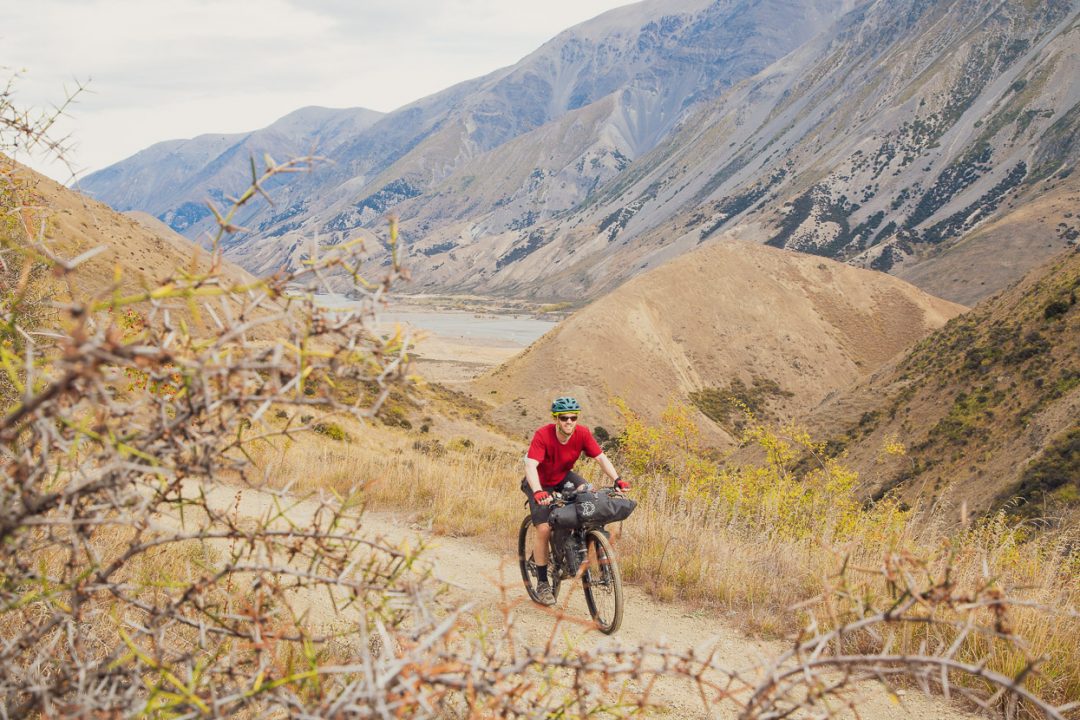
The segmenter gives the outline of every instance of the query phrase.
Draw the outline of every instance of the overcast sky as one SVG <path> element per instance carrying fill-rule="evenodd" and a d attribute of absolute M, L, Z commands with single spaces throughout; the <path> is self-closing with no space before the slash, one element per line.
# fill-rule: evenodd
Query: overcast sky
<path fill-rule="evenodd" d="M 17 71 L 16 101 L 23 106 L 55 104 L 80 83 L 87 86 L 60 125 L 60 135 L 70 133 L 76 147 L 69 158 L 80 175 L 115 163 L 156 142 L 211 132 L 240 132 L 262 127 L 302 106 L 359 107 L 388 111 L 459 82 L 516 62 L 562 30 L 628 1 L 624 0 L 392 0 L 377 2 L 366 0 L 35 0 L 6 3 L 0 28 L 0 84 Z M 18 159 L 64 182 L 71 178 L 67 168 L 35 158 Z"/>

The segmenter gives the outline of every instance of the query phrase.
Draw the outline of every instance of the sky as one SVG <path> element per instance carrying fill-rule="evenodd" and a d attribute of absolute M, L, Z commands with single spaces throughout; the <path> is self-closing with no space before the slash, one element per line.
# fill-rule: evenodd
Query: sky
<path fill-rule="evenodd" d="M 617 6 L 628 4 L 626 0 L 389 0 L 38 0 L 5 3 L 0 31 L 0 87 L 13 77 L 15 104 L 48 112 L 81 87 L 51 135 L 68 138 L 67 165 L 39 156 L 19 155 L 18 160 L 64 183 L 115 163 L 156 142 L 213 132 L 228 133 L 258 129 L 303 106 L 363 107 L 386 112 L 457 83 L 517 62 L 560 31 Z"/>

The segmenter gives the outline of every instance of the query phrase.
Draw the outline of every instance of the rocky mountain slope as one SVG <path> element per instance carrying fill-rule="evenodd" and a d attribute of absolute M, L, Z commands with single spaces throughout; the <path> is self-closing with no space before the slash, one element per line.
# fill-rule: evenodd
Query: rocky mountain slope
<path fill-rule="evenodd" d="M 892 490 L 910 502 L 959 504 L 965 501 L 973 512 L 1000 508 L 1051 520 L 1080 510 L 1080 303 L 1080 250 L 1068 250 L 1012 286 L 951 321 L 914 347 L 910 352 L 857 386 L 834 395 L 811 415 L 811 426 L 848 452 L 848 461 L 860 471 L 866 488 L 876 496 Z M 906 449 L 905 454 L 890 454 L 883 448 L 900 442 Z"/>
<path fill-rule="evenodd" d="M 274 193 L 278 206 L 239 218 L 254 231 L 231 246 L 229 255 L 255 271 L 301 261 L 305 239 L 315 236 L 330 244 L 379 225 L 390 208 L 406 217 L 405 234 L 417 241 L 415 271 L 426 276 L 430 257 L 439 265 L 454 244 L 447 233 L 463 233 L 476 243 L 465 253 L 502 258 L 500 269 L 513 263 L 500 249 L 543 220 L 576 207 L 598 187 L 623 173 L 634 160 L 658 146 L 687 115 L 807 41 L 853 5 L 855 0 L 716 0 L 652 0 L 614 10 L 564 32 L 515 65 L 419 100 L 354 133 L 322 139 L 318 151 L 334 162 L 309 175 L 293 176 Z M 85 178 L 80 188 L 122 210 L 141 209 L 158 216 L 194 239 L 210 222 L 201 202 L 234 192 L 225 182 L 210 179 L 218 166 L 240 167 L 246 172 L 247 154 L 228 141 L 217 141 L 221 154 L 202 153 L 190 164 L 169 160 L 158 178 L 154 169 L 177 144 L 169 144 Z M 136 178 L 143 178 L 153 197 L 133 197 L 130 188 Z M 171 172 L 178 166 L 190 167 L 187 176 Z"/>
<path fill-rule="evenodd" d="M 849 386 L 965 308 L 930 296 L 901 280 L 822 258 L 746 243 L 726 242 L 697 250 L 632 280 L 571 316 L 513 360 L 473 382 L 476 394 L 494 404 L 493 416 L 502 426 L 527 433 L 549 418 L 547 409 L 553 397 L 571 393 L 583 401 L 585 423 L 615 430 L 621 426 L 613 399 L 622 398 L 630 408 L 655 422 L 670 402 L 696 405 L 704 415 L 697 419 L 709 440 L 727 445 L 741 421 L 741 414 L 724 400 L 732 393 L 754 408 L 762 419 L 787 420 L 810 410 L 831 391 Z"/>
<path fill-rule="evenodd" d="M 738 237 L 832 257 L 896 274 L 965 304 L 996 291 L 1076 238 L 1080 224 L 1062 211 L 1046 220 L 1057 231 L 1006 243 L 985 228 L 1050 192 L 1075 192 L 1080 115 L 1080 1 L 1002 2 L 995 0 L 892 0 L 772 2 L 768 0 L 651 1 L 615 10 L 561 34 L 516 65 L 428 97 L 321 146 L 335 164 L 277 188 L 277 206 L 241 220 L 254 231 L 231 244 L 229 255 L 253 270 L 299 263 L 312 236 L 330 244 L 378 229 L 389 210 L 401 214 L 417 290 L 452 290 L 565 298 L 597 296 L 638 272 L 721 236 Z M 194 236 L 206 226 L 200 200 L 230 192 L 223 184 L 190 181 L 210 168 L 241 161 L 210 151 L 186 175 L 167 170 L 154 182 L 153 157 L 131 159 L 86 179 L 81 187 L 119 208 L 141 207 Z M 157 199 L 134 202 L 129 190 L 136 175 Z M 953 282 L 959 258 L 975 264 Z"/>
<path fill-rule="evenodd" d="M 622 267 L 622 276 L 725 234 L 842 259 L 938 285 L 932 265 L 965 235 L 1053 190 L 1078 188 L 1071 172 L 1080 154 L 1076 122 L 1080 121 L 1080 2 L 1007 3 L 952 0 L 940 2 L 870 2 L 844 17 L 837 26 L 723 96 L 683 126 L 675 136 L 602 191 L 588 209 L 545 231 L 546 285 L 567 294 L 612 283 L 611 267 Z M 1067 227 L 1046 247 L 1034 241 L 1011 249 L 1012 277 L 996 273 L 981 294 L 996 290 L 1076 237 L 1078 222 L 1062 216 Z M 967 293 L 952 296 L 970 301 L 982 295 Z M 968 274 L 978 277 L 983 269 L 973 266 Z"/>
<path fill-rule="evenodd" d="M 247 133 L 203 135 L 192 139 L 164 141 L 138 153 L 127 160 L 92 174 L 78 183 L 78 189 L 105 202 L 118 211 L 142 211 L 161 219 L 173 229 L 195 240 L 213 227 L 211 214 L 205 203 L 209 200 L 221 206 L 229 204 L 226 198 L 238 194 L 252 181 L 251 162 L 262 164 L 267 155 L 279 161 L 320 152 L 353 138 L 378 120 L 384 114 L 363 108 L 341 109 L 308 107 L 294 111 L 265 128 Z M 270 186 L 280 185 L 283 179 L 277 179 Z"/>

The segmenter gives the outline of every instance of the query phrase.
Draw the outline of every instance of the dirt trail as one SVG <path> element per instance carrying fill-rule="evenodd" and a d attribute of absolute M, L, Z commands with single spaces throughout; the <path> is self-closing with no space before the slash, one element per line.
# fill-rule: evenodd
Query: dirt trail
<path fill-rule="evenodd" d="M 474 603 L 479 610 L 497 611 L 503 599 L 503 586 L 511 598 L 521 597 L 522 602 L 515 607 L 515 623 L 523 632 L 527 642 L 548 643 L 554 629 L 559 642 L 570 642 L 579 647 L 615 642 L 628 646 L 661 642 L 674 649 L 715 649 L 719 664 L 733 670 L 745 670 L 786 649 L 782 643 L 757 641 L 746 637 L 722 617 L 688 609 L 672 603 L 659 604 L 634 587 L 626 587 L 625 615 L 621 628 L 612 639 L 575 623 L 557 621 L 556 614 L 529 602 L 521 583 L 515 555 L 495 553 L 466 539 L 430 536 L 388 513 L 367 512 L 363 519 L 371 540 L 380 537 L 393 546 L 429 544 L 424 556 L 435 577 L 449 585 L 453 601 Z M 929 698 L 914 690 L 904 693 L 900 705 L 877 688 L 868 688 L 860 705 L 860 717 L 878 720 L 959 720 L 979 717 L 948 704 L 942 698 Z M 668 709 L 662 716 L 672 718 L 734 718 L 730 708 L 715 708 L 706 714 L 695 691 L 687 685 L 673 680 L 659 682 L 650 696 Z M 265 513 L 272 502 L 269 494 L 223 486 L 208 491 L 208 502 L 222 511 L 234 508 L 241 516 L 254 517 Z M 588 618 L 580 583 L 563 583 L 557 607 L 568 616 L 584 620 Z M 299 502 L 289 514 L 292 519 L 302 521 L 314 504 Z M 312 608 L 318 614 L 325 610 L 329 621 L 329 609 Z"/>

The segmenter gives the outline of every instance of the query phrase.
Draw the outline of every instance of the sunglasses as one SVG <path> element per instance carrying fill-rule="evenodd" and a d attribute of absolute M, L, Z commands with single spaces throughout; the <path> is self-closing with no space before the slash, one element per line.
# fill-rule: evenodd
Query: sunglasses
<path fill-rule="evenodd" d="M 557 417 L 559 421 L 566 421 L 575 422 L 579 419 L 577 415 L 562 415 Z"/>

